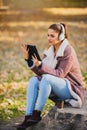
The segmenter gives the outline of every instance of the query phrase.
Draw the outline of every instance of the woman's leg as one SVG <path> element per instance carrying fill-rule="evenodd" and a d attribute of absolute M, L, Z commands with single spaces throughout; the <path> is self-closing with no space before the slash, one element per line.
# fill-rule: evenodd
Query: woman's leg
<path fill-rule="evenodd" d="M 42 78 L 40 82 L 36 79 L 38 78 L 36 78 L 35 77 L 31 79 L 29 83 L 27 97 L 27 104 L 26 111 L 26 115 L 31 115 L 31 116 L 27 121 L 27 126 L 33 125 L 34 124 L 40 121 L 41 119 L 41 113 L 42 109 L 46 102 L 49 96 L 51 91 L 51 87 L 48 81 L 44 78 Z M 36 108 L 35 106 L 36 104 Z"/>
<path fill-rule="evenodd" d="M 37 77 L 32 77 L 29 82 L 27 92 L 27 100 L 26 111 L 26 115 L 24 120 L 21 124 L 17 125 L 17 129 L 20 130 L 24 130 L 29 126 L 32 124 L 27 121 L 31 118 L 32 113 L 33 113 L 36 102 L 37 97 L 38 93 L 39 86 L 38 88 L 39 84 L 39 82 Z"/>
<path fill-rule="evenodd" d="M 47 74 L 43 75 L 43 76 L 39 86 L 39 92 L 36 105 L 35 109 L 38 110 L 40 110 L 40 112 L 43 108 L 46 102 L 50 95 L 51 91 L 53 91 L 60 99 L 64 99 L 63 100 L 72 98 L 72 97 L 69 91 L 67 82 L 65 82 L 67 81 L 61 78 L 56 77 L 48 74 Z"/>
<path fill-rule="evenodd" d="M 58 97 L 59 98 L 63 100 L 69 99 L 73 98 L 72 97 L 68 88 L 68 83 L 65 79 L 56 77 L 52 75 L 46 74 L 47 75 L 43 75 L 48 81 L 52 88 L 52 90 Z"/>
<path fill-rule="evenodd" d="M 44 77 L 43 76 L 39 85 L 39 92 L 36 105 L 35 109 L 41 111 L 42 111 L 43 108 L 46 103 L 47 100 L 51 92 L 51 86 L 48 80 Z"/>
<path fill-rule="evenodd" d="M 27 101 L 26 106 L 26 115 L 32 115 L 32 113 L 34 109 L 36 101 L 38 95 L 39 85 L 39 81 L 37 77 L 32 77 L 29 82 L 27 92 L 27 98 L 26 103 Z"/>

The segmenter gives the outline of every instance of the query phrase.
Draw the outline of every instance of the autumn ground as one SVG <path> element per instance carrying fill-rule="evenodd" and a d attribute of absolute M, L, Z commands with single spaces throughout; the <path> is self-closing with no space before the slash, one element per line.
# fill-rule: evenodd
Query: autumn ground
<path fill-rule="evenodd" d="M 14 117 L 24 113 L 25 112 L 25 108 L 26 90 L 28 81 L 31 76 L 34 75 L 26 66 L 21 49 L 21 44 L 24 43 L 32 43 L 36 44 L 40 54 L 42 57 L 42 53 L 45 48 L 47 44 L 47 29 L 51 23 L 56 22 L 63 22 L 67 25 L 67 29 L 69 37 L 70 44 L 75 48 L 80 64 L 85 83 L 87 83 L 87 8 L 65 8 L 53 8 L 47 9 L 49 8 L 43 8 L 45 9 L 29 10 L 30 11 L 22 10 L 23 11 L 17 10 L 9 10 L 5 12 L 0 11 L 0 118 L 1 120 L 10 119 Z M 49 109 L 53 104 L 50 100 L 47 104 L 45 109 L 43 113 L 46 113 L 47 109 Z"/>

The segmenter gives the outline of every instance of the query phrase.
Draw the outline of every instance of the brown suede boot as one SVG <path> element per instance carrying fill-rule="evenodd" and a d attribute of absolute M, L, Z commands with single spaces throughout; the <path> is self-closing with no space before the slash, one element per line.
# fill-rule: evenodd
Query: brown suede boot
<path fill-rule="evenodd" d="M 16 126 L 17 130 L 25 130 L 27 127 L 27 120 L 32 116 L 30 115 L 26 115 L 24 121 L 20 124 Z"/>
<path fill-rule="evenodd" d="M 41 116 L 39 115 L 41 115 L 41 111 L 35 110 L 34 109 L 32 116 L 27 120 L 27 124 L 30 123 L 28 124 L 35 125 L 33 124 L 37 123 L 41 120 Z"/>

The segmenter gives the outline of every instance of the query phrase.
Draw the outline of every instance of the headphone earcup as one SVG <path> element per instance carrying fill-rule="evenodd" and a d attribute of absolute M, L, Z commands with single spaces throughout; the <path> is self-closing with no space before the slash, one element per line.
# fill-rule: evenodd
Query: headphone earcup
<path fill-rule="evenodd" d="M 64 40 L 65 36 L 64 33 L 61 33 L 59 36 L 59 40 L 62 40 L 60 41 Z"/>

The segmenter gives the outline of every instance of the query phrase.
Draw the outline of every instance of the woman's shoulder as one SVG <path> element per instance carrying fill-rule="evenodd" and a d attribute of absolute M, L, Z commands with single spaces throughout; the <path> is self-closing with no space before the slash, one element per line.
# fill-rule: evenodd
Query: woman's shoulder
<path fill-rule="evenodd" d="M 70 55 L 76 52 L 75 51 L 75 50 L 72 45 L 68 44 L 65 49 L 64 54 L 66 55 Z"/>

